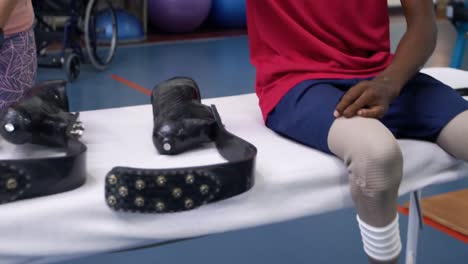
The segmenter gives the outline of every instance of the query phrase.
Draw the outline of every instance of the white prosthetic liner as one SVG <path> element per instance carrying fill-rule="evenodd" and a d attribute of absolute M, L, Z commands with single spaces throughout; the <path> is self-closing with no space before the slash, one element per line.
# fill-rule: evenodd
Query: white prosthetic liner
<path fill-rule="evenodd" d="M 364 249 L 368 256 L 375 260 L 380 261 L 388 261 L 394 259 L 399 256 L 402 248 L 399 230 L 398 213 L 396 217 L 389 225 L 380 228 L 371 226 L 363 222 L 357 215 L 357 220 L 359 225 L 364 246 Z"/>

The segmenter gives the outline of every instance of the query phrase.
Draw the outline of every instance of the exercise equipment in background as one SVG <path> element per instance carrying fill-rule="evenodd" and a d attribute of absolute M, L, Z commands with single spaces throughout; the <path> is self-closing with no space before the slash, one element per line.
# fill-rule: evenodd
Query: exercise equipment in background
<path fill-rule="evenodd" d="M 213 0 L 213 3 L 210 16 L 211 20 L 218 26 L 224 28 L 246 28 L 246 1 L 240 0 Z"/>
<path fill-rule="evenodd" d="M 461 68 L 463 63 L 464 58 L 464 54 L 468 29 L 468 0 L 451 0 L 447 5 L 447 18 L 451 20 L 455 27 L 457 31 L 457 38 L 451 60 L 450 67 L 457 68 Z"/>
<path fill-rule="evenodd" d="M 212 0 L 148 0 L 148 17 L 152 25 L 159 30 L 170 33 L 186 33 L 191 32 L 199 28 L 208 17 L 212 4 Z"/>
<path fill-rule="evenodd" d="M 95 21 L 96 15 L 100 10 L 105 9 L 114 10 L 112 4 L 111 0 L 87 0 L 83 1 L 75 0 L 51 0 L 47 1 L 33 0 L 33 4 L 37 23 L 35 25 L 35 34 L 37 46 L 38 58 L 38 65 L 41 67 L 56 68 L 63 68 L 66 72 L 68 80 L 73 81 L 77 79 L 80 73 L 81 63 L 88 62 L 92 64 L 94 68 L 100 71 L 105 70 L 114 57 L 117 46 L 117 28 L 115 14 L 112 15 L 112 35 L 110 45 L 103 46 L 98 40 L 103 30 L 96 25 Z M 61 50 L 58 55 L 52 54 L 47 54 L 47 49 L 50 45 L 57 43 L 62 43 Z M 49 20 L 52 18 L 62 18 L 66 18 L 63 28 L 57 29 Z M 85 48 L 80 45 L 84 38 Z"/>
<path fill-rule="evenodd" d="M 119 43 L 137 42 L 145 40 L 145 36 L 144 29 L 142 22 L 136 17 L 128 12 L 122 9 L 116 9 L 115 12 L 117 23 L 117 39 Z M 102 11 L 101 10 L 97 16 L 96 23 L 96 27 L 104 30 L 104 33 L 99 36 L 99 41 L 110 41 L 113 36 L 113 11 L 108 9 Z"/>

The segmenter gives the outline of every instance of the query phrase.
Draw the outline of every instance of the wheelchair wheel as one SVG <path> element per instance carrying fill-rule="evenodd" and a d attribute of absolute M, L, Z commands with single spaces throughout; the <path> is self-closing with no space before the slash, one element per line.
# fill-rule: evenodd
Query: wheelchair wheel
<path fill-rule="evenodd" d="M 84 35 L 85 45 L 89 60 L 96 69 L 101 71 L 106 69 L 114 57 L 117 45 L 117 19 L 115 11 L 110 0 L 90 0 L 87 5 L 85 13 L 84 24 Z M 111 35 L 109 40 L 105 40 L 106 28 L 98 28 L 97 24 L 98 8 L 101 10 L 105 9 L 111 12 Z"/>
<path fill-rule="evenodd" d="M 74 53 L 70 53 L 66 58 L 64 64 L 64 69 L 67 75 L 68 80 L 71 82 L 75 81 L 79 76 L 80 74 L 80 65 L 81 63 L 79 57 Z"/>

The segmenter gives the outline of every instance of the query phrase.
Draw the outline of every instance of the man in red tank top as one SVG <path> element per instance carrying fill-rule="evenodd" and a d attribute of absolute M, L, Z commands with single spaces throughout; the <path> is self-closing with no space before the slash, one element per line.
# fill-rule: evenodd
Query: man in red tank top
<path fill-rule="evenodd" d="M 365 251 L 371 263 L 397 263 L 401 250 L 401 244 L 396 207 L 399 187 L 403 172 L 403 158 L 397 139 L 402 138 L 424 140 L 436 143 L 445 150 L 457 158 L 468 161 L 468 103 L 451 88 L 429 76 L 419 72 L 435 48 L 437 36 L 433 0 L 401 0 L 407 23 L 407 30 L 393 55 L 390 51 L 389 20 L 387 0 L 247 0 L 248 31 L 251 61 L 257 71 L 256 90 L 265 123 L 268 127 L 281 135 L 342 159 L 348 168 L 351 195 L 357 210 L 357 222 L 361 231 Z"/>
<path fill-rule="evenodd" d="M 257 70 L 257 92 L 260 98 L 260 104 L 265 117 L 287 91 L 299 82 L 309 79 L 342 78 L 369 77 L 373 76 L 385 69 L 391 62 L 388 9 L 386 0 L 367 1 L 365 4 L 358 0 L 342 1 L 338 0 L 290 1 L 248 1 L 248 23 L 252 61 Z"/>

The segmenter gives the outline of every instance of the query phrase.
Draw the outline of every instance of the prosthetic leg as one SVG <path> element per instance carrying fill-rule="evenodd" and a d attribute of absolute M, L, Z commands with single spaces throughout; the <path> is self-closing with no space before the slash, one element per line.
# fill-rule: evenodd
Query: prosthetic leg
<path fill-rule="evenodd" d="M 106 178 L 106 197 L 107 203 L 113 210 L 146 213 L 167 213 L 191 210 L 205 204 L 223 200 L 248 191 L 254 184 L 253 170 L 257 150 L 253 145 L 227 131 L 222 123 L 215 106 L 210 107 L 202 104 L 199 90 L 196 84 L 192 79 L 184 77 L 177 77 L 158 84 L 154 89 L 152 94 L 153 116 L 154 127 L 152 139 L 156 148 L 161 155 L 176 155 L 195 148 L 206 143 L 214 142 L 220 155 L 228 161 L 225 163 L 194 167 L 163 169 L 145 169 L 122 167 L 114 167 Z"/>
<path fill-rule="evenodd" d="M 60 148 L 65 150 L 66 156 L 34 159 L 8 160 L 0 160 L 0 203 L 4 203 L 22 199 L 38 197 L 68 191 L 79 187 L 85 182 L 86 176 L 85 156 L 86 146 L 79 141 L 84 129 L 82 125 L 78 120 L 78 114 L 69 113 L 68 100 L 66 93 L 66 83 L 61 81 L 44 82 L 35 87 L 21 100 L 6 110 L 0 120 L 0 135 L 10 143 L 18 145 L 29 143 L 54 148 Z"/>

